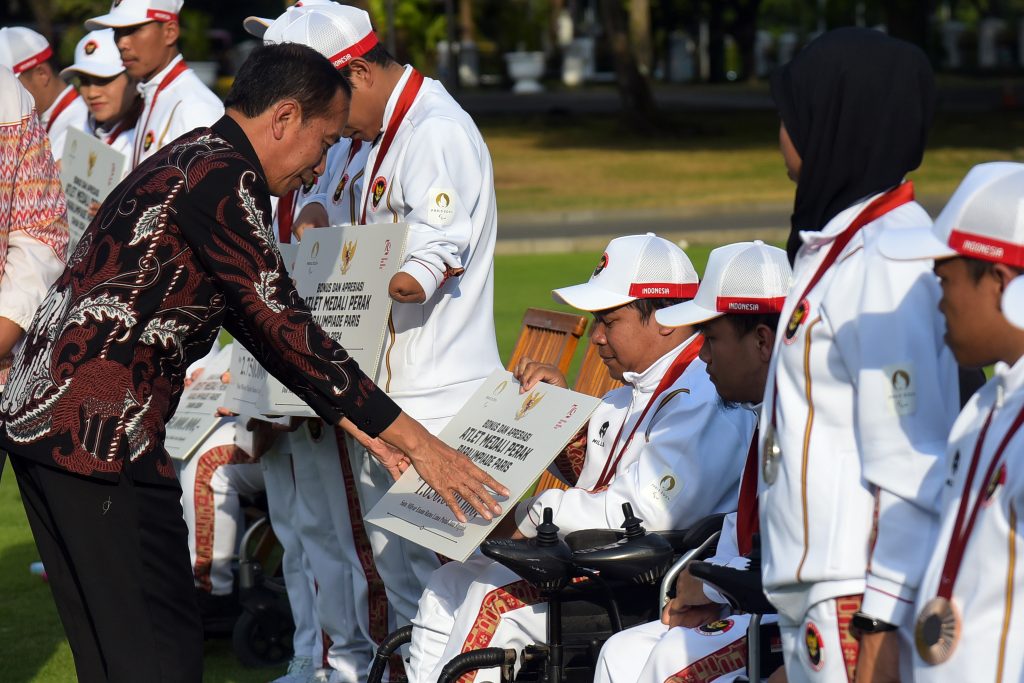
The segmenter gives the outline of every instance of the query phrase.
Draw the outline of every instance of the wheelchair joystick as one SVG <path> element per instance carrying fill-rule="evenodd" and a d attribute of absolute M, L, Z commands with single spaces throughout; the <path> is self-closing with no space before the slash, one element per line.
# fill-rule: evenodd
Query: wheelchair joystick
<path fill-rule="evenodd" d="M 552 521 L 553 512 L 551 508 L 544 508 L 543 521 L 537 528 L 537 537 L 533 539 L 494 539 L 485 541 L 481 546 L 481 552 L 508 568 L 546 593 L 557 591 L 568 583 L 572 574 L 572 550 L 558 534 L 559 529 Z"/>
<path fill-rule="evenodd" d="M 646 536 L 646 531 L 642 524 L 643 520 L 634 515 L 631 503 L 623 503 L 622 508 L 624 515 L 624 522 L 620 525 L 624 530 L 626 539 L 631 539 Z"/>

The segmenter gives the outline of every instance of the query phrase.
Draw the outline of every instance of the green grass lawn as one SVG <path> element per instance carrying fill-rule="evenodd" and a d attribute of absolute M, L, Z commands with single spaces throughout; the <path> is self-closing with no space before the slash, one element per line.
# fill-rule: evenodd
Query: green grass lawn
<path fill-rule="evenodd" d="M 777 143 L 779 120 L 773 112 L 673 113 L 669 130 L 662 133 L 624 129 L 619 119 L 611 116 L 544 116 L 484 119 L 479 123 L 493 158 L 499 209 L 506 216 L 513 212 L 576 211 L 654 209 L 717 210 L 735 205 L 790 204 L 795 188 L 786 176 Z M 1024 118 L 1017 112 L 956 112 L 937 115 L 922 168 L 912 175 L 921 196 L 947 196 L 971 166 L 984 161 L 1024 159 Z"/>
<path fill-rule="evenodd" d="M 75 681 L 73 661 L 54 607 L 48 586 L 29 572 L 29 565 L 38 558 L 10 466 L 0 480 L 0 681 L 7 683 L 71 683 Z M 583 282 L 588 278 L 599 258 L 598 252 L 497 257 L 495 264 L 495 317 L 502 359 L 508 359 L 519 329 L 523 311 L 530 306 L 563 310 L 571 310 L 554 302 L 549 294 L 552 288 Z M 272 679 L 282 672 L 275 670 L 250 670 L 237 663 L 227 640 L 213 640 L 206 643 L 206 681 L 221 683 L 255 683 Z M 703 271 L 709 247 L 693 247 L 689 251 L 698 270 Z M 583 354 L 582 344 L 577 353 L 577 363 Z"/>

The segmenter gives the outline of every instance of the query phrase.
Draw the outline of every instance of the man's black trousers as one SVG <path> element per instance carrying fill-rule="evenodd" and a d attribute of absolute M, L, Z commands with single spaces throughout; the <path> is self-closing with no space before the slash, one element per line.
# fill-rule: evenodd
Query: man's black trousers
<path fill-rule="evenodd" d="M 135 484 L 124 476 L 116 483 L 76 475 L 10 454 L 28 518 L 72 652 L 80 682 L 200 683 L 202 677 L 203 631 L 197 604 L 180 501 L 180 488 Z"/>

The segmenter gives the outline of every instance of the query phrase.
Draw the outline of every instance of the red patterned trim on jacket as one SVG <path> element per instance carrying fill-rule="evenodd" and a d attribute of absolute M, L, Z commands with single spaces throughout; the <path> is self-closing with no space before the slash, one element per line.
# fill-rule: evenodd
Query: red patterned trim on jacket
<path fill-rule="evenodd" d="M 227 444 L 212 448 L 200 455 L 197 463 L 193 489 L 195 513 L 195 528 L 196 558 L 193 570 L 194 577 L 200 589 L 209 592 L 213 591 L 210 576 L 213 556 L 215 520 L 214 492 L 211 483 L 215 471 L 222 466 L 250 462 L 244 450 L 234 445 Z"/>

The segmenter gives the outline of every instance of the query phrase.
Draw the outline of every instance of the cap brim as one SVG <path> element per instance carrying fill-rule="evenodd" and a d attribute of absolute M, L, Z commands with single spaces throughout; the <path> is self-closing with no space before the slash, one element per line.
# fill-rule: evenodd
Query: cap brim
<path fill-rule="evenodd" d="M 255 37 L 262 39 L 269 26 L 274 21 L 271 19 L 252 16 L 244 18 L 243 25 L 246 32 Z"/>
<path fill-rule="evenodd" d="M 702 307 L 692 300 L 660 309 L 655 312 L 656 321 L 661 325 L 669 327 L 679 327 L 701 323 L 724 315 L 724 313 Z"/>
<path fill-rule="evenodd" d="M 99 78 L 111 78 L 125 72 L 124 66 L 117 67 L 111 64 L 109 65 L 97 64 L 85 66 L 79 66 L 74 64 L 60 71 L 61 77 L 65 79 L 69 78 L 78 74 L 84 74 Z"/>
<path fill-rule="evenodd" d="M 883 231 L 878 241 L 879 249 L 884 256 L 893 260 L 909 260 L 942 259 L 957 256 L 958 253 L 938 238 L 930 227 L 920 227 L 918 228 L 899 228 Z"/>
<path fill-rule="evenodd" d="M 589 282 L 583 284 L 552 290 L 552 296 L 555 301 L 569 305 L 576 309 L 590 312 L 604 310 L 617 307 L 633 301 L 636 297 L 615 293 Z"/>
<path fill-rule="evenodd" d="M 106 28 L 119 28 L 140 25 L 156 21 L 154 19 L 146 18 L 130 17 L 116 12 L 112 12 L 107 14 L 89 19 L 84 22 L 85 28 L 90 31 L 99 30 Z"/>
<path fill-rule="evenodd" d="M 1005 290 L 1002 299 L 1002 311 L 1005 318 L 1013 325 L 1019 328 L 1024 328 L 1024 276 L 1019 276 L 1012 280 Z"/>

